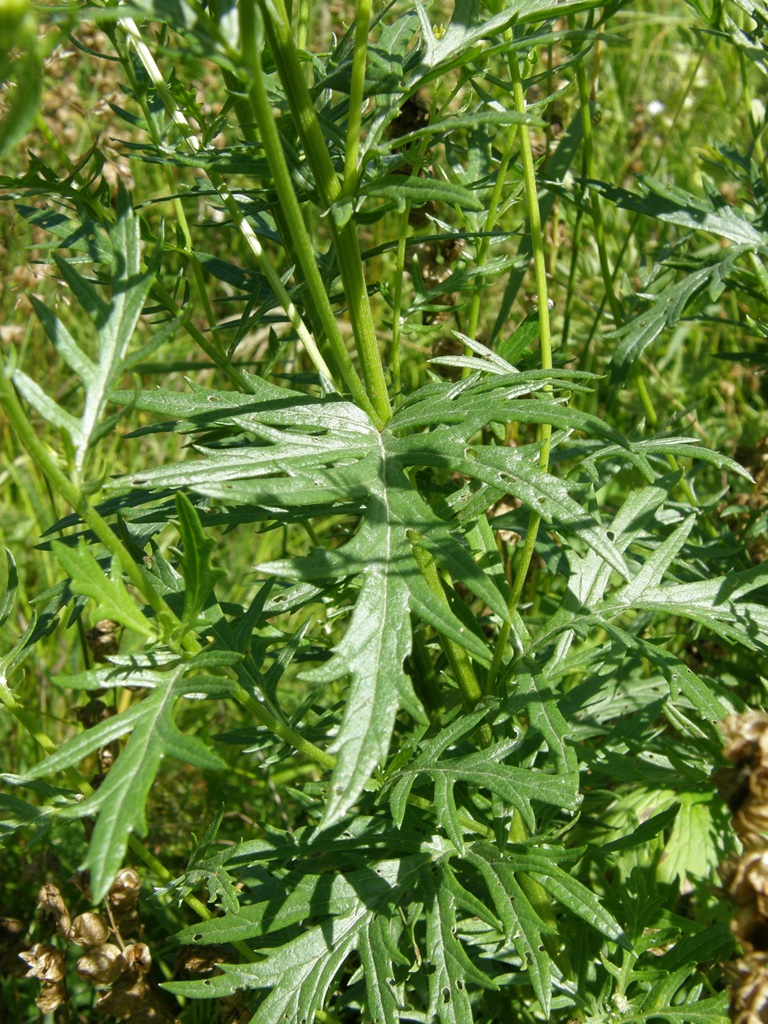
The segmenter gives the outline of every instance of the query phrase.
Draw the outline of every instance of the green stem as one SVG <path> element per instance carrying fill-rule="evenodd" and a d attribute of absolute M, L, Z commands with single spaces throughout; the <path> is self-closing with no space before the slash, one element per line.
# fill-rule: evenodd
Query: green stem
<path fill-rule="evenodd" d="M 352 73 L 350 87 L 348 121 L 346 141 L 343 193 L 347 196 L 353 198 L 357 182 L 360 141 L 360 134 L 364 101 L 365 74 L 367 62 L 368 35 L 371 13 L 371 0 L 358 0 L 356 18 Z"/>
<path fill-rule="evenodd" d="M 392 415 L 363 269 L 363 264 L 354 222 L 351 216 L 344 221 L 341 211 L 334 211 L 334 205 L 342 196 L 342 188 L 337 174 L 300 65 L 290 24 L 280 0 L 259 0 L 271 49 L 295 125 L 298 129 L 324 212 L 329 215 L 329 223 L 352 328 L 367 394 L 382 424 L 386 424 Z"/>
<path fill-rule="evenodd" d="M 530 136 L 526 125 L 522 122 L 518 128 L 521 152 L 527 215 L 530 229 L 538 307 L 541 367 L 546 370 L 552 368 L 552 347 L 544 244 Z M 508 605 L 508 616 L 500 630 L 486 684 L 489 693 L 494 690 L 508 640 L 512 622 L 532 559 L 541 519 L 538 513 L 531 511 L 526 535 Z M 517 55 L 513 52 L 508 59 L 516 111 L 524 115 L 527 110 Z M 543 424 L 539 435 L 543 442 L 539 458 L 539 466 L 544 472 L 548 470 L 551 438 L 551 424 Z"/>
<path fill-rule="evenodd" d="M 470 659 L 465 649 L 459 644 L 447 637 L 440 635 L 442 646 L 460 690 L 465 709 L 472 710 L 483 696 L 483 690 L 479 683 Z M 419 535 L 414 530 L 408 530 L 407 535 L 412 547 L 414 557 L 429 587 L 446 607 L 450 607 L 434 558 L 428 550 L 421 545 Z M 492 743 L 492 732 L 485 722 L 479 729 L 481 747 L 485 748 Z"/>
<path fill-rule="evenodd" d="M 380 429 L 383 424 L 368 397 L 350 359 L 317 267 L 317 261 L 291 180 L 281 141 L 267 93 L 261 59 L 261 49 L 254 0 L 240 0 L 239 9 L 243 57 L 251 74 L 251 82 L 248 94 L 252 109 L 253 120 L 257 123 L 281 208 L 281 213 L 291 239 L 293 249 L 324 330 L 334 361 L 339 368 L 346 386 L 359 406 L 365 409 Z"/>
<path fill-rule="evenodd" d="M 254 230 L 242 212 L 234 195 L 221 176 L 213 171 L 208 171 L 208 177 L 263 273 L 316 368 L 331 382 L 333 377 L 322 356 L 314 339 L 304 323 L 279 276 L 271 264 Z M 193 152 L 199 152 L 200 143 L 186 117 L 177 105 L 149 49 L 144 42 L 133 19 L 120 18 L 118 24 L 128 37 L 169 115 Z"/>
<path fill-rule="evenodd" d="M 513 142 L 518 133 L 517 126 L 512 126 L 507 138 L 494 185 L 489 202 L 488 209 L 483 230 L 486 234 L 482 237 L 478 246 L 476 263 L 478 267 L 482 267 L 486 261 L 491 241 L 491 234 L 495 226 L 507 174 L 513 151 Z M 467 336 L 474 339 L 477 333 L 481 303 L 481 289 L 477 288 L 472 295 L 469 317 L 467 328 Z"/>
<path fill-rule="evenodd" d="M 623 312 L 614 289 L 614 274 L 609 264 L 605 242 L 605 231 L 601 201 L 597 191 L 590 189 L 592 216 L 603 284 L 616 327 L 623 323 Z M 577 60 L 576 72 L 580 101 L 583 141 L 583 164 L 584 176 L 591 179 L 596 177 L 595 171 L 591 113 L 589 89 L 583 60 Z M 575 32 L 576 24 L 574 15 L 569 15 L 569 29 Z"/>
<path fill-rule="evenodd" d="M 411 207 L 410 200 L 406 200 L 404 210 L 400 220 L 396 258 L 395 279 L 393 298 L 392 323 L 392 337 L 390 351 L 390 363 L 392 375 L 392 384 L 394 399 L 397 404 L 401 399 L 400 341 L 402 330 L 401 318 L 405 259 L 410 211 Z"/>

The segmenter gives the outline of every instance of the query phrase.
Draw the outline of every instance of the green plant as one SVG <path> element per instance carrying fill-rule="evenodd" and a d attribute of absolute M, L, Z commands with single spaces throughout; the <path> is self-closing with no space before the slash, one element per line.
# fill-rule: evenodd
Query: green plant
<path fill-rule="evenodd" d="M 767 568 L 750 557 L 747 529 L 730 529 L 723 513 L 721 478 L 752 479 L 740 463 L 680 430 L 678 409 L 659 417 L 642 356 L 689 317 L 714 321 L 739 288 L 756 304 L 765 293 L 764 164 L 757 122 L 750 155 L 721 154 L 721 167 L 737 167 L 746 199 L 739 206 L 649 177 L 641 191 L 596 180 L 590 73 L 621 4 L 599 10 L 586 0 L 506 6 L 458 0 L 451 15 L 360 2 L 356 22 L 321 54 L 307 50 L 308 4 L 289 16 L 278 0 L 242 0 L 235 6 L 143 0 L 134 7 L 57 11 L 52 28 L 76 33 L 80 17 L 96 18 L 122 78 L 116 115 L 132 129 L 126 148 L 171 206 L 171 219 L 105 179 L 98 147 L 54 172 L 39 155 L 1 182 L 23 218 L 49 235 L 46 250 L 73 304 L 67 313 L 33 297 L 36 320 L 78 387 L 57 395 L 9 351 L 0 368 L 3 412 L 50 494 L 55 521 L 41 542 L 61 580 L 33 597 L 37 611 L 0 660 L 0 696 L 19 746 L 0 801 L 4 843 L 50 844 L 88 871 L 88 904 L 114 898 L 114 880 L 128 853 L 156 888 L 144 942 L 160 962 L 173 1010 L 152 996 L 151 1012 L 197 1021 L 196 999 L 218 1000 L 230 1018 L 263 1022 L 542 1019 L 720 1022 L 728 1010 L 722 970 L 734 943 L 706 881 L 732 842 L 709 773 L 722 759 L 718 722 L 760 693 L 748 676 L 768 646 Z M 596 288 L 611 314 L 602 345 L 586 344 L 574 369 L 550 322 L 550 289 L 563 292 L 566 325 L 577 312 L 583 218 L 595 224 Z M 205 837 L 162 854 L 147 842 L 153 800 L 184 804 L 192 789 L 183 778 L 175 797 L 173 760 L 224 791 L 223 808 L 204 801 Z M 82 697 L 83 726 L 54 736 L 24 677 L 38 651 L 51 649 L 64 614 L 83 644 L 54 681 L 67 702 Z M 634 295 L 618 277 L 629 243 L 612 247 L 605 220 L 624 211 L 649 218 L 660 255 Z M 734 43 L 746 98 L 763 49 L 758 32 L 719 10 L 698 20 Z M 564 272 L 543 227 L 552 214 L 573 226 L 570 266 Z M 149 1013 L 143 949 L 119 977 L 137 982 L 127 1014 Z M 574 77 L 563 135 L 551 140 L 557 76 Z M 184 69 L 216 69 L 217 103 L 206 110 Z M 221 965 L 210 977 L 173 978 L 168 937 L 186 948 L 189 973 Z M 531 262 L 535 310 L 506 329 Z M 633 425 L 614 400 L 633 383 L 648 421 Z M 17 570 L 10 552 L 0 625 L 13 622 Z M 56 988 L 61 1005 L 88 1015 L 89 990 Z M 453 348 L 429 358 L 447 315 L 454 315 Z M 260 823 L 229 817 L 242 798 Z M 549 150 L 543 171 L 531 142 L 536 132 Z M 61 924 L 55 963 L 74 940 Z M 187 949 L 215 947 L 193 965 Z"/>

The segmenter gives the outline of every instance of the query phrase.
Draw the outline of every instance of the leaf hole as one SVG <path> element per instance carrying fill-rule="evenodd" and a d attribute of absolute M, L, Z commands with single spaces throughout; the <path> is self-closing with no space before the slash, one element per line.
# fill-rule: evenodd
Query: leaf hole
<path fill-rule="evenodd" d="M 339 785 L 334 786 L 334 791 L 335 795 L 340 796 L 343 794 L 344 790 L 343 791 L 343 786 Z"/>
<path fill-rule="evenodd" d="M 450 989 L 446 987 L 442 991 L 443 1003 L 447 1004 L 451 1001 L 451 996 Z"/>
<path fill-rule="evenodd" d="M 202 941 L 203 937 L 203 933 L 196 933 L 193 937 L 193 941 L 199 942 Z"/>
<path fill-rule="evenodd" d="M 456 988 L 460 991 L 464 989 L 464 983 L 462 979 L 458 979 L 456 983 Z"/>

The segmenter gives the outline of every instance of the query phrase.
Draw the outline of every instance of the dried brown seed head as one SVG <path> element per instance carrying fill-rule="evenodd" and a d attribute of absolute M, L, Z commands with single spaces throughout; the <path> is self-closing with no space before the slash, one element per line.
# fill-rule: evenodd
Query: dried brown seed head
<path fill-rule="evenodd" d="M 405 100 L 401 107 L 398 115 L 390 124 L 388 130 L 389 138 L 396 139 L 427 126 L 430 120 L 430 108 L 423 94 L 418 93 Z"/>
<path fill-rule="evenodd" d="M 768 1019 L 768 953 L 754 953 L 725 965 L 731 988 L 731 1018 L 735 1024 L 765 1024 Z"/>
<path fill-rule="evenodd" d="M 35 1002 L 40 1011 L 45 1014 L 54 1012 L 65 1000 L 66 996 L 66 991 L 64 982 L 61 981 L 57 982 L 42 982 L 41 990 L 35 1001 Z"/>
<path fill-rule="evenodd" d="M 38 907 L 47 915 L 51 916 L 55 922 L 56 929 L 63 938 L 68 938 L 71 920 L 70 915 L 59 889 L 54 884 L 45 884 L 40 888 L 38 896 Z"/>
<path fill-rule="evenodd" d="M 134 943 L 126 946 L 123 952 L 123 956 L 127 964 L 136 975 L 144 975 L 148 973 L 151 967 L 152 961 L 150 949 L 145 943 Z"/>
<path fill-rule="evenodd" d="M 174 975 L 208 973 L 216 969 L 218 964 L 229 960 L 228 950 L 223 946 L 211 945 L 202 947 L 190 946 L 181 947 L 177 954 L 174 967 Z"/>
<path fill-rule="evenodd" d="M 735 764 L 745 763 L 754 769 L 762 765 L 768 769 L 768 714 L 754 711 L 738 715 L 728 716 L 722 724 L 727 738 L 724 755 Z"/>
<path fill-rule="evenodd" d="M 71 941 L 80 946 L 91 947 L 102 945 L 106 942 L 109 936 L 109 926 L 103 915 L 93 912 L 86 912 L 76 917 L 72 923 L 70 934 Z"/>
<path fill-rule="evenodd" d="M 98 988 L 103 988 L 112 985 L 124 970 L 126 965 L 119 947 L 113 944 L 106 943 L 91 950 L 77 961 L 77 971 L 80 977 Z"/>
<path fill-rule="evenodd" d="M 0 917 L 0 950 L 11 948 L 17 944 L 26 930 L 24 923 L 17 919 L 4 917 Z"/>
<path fill-rule="evenodd" d="M 736 908 L 736 913 L 731 925 L 734 935 L 748 952 L 768 950 L 768 851 L 755 851 L 745 855 L 738 863 L 730 878 L 729 891 Z"/>
<path fill-rule="evenodd" d="M 107 899 L 114 908 L 125 903 L 134 903 L 138 900 L 141 885 L 138 873 L 132 868 L 125 868 L 118 873 L 112 886 L 109 891 Z"/>
<path fill-rule="evenodd" d="M 63 954 L 58 948 L 46 943 L 37 943 L 29 950 L 19 954 L 19 958 L 25 962 L 28 966 L 26 977 L 39 979 L 46 982 L 58 982 L 63 981 L 65 974 L 65 962 Z"/>
<path fill-rule="evenodd" d="M 86 640 L 95 662 L 100 663 L 104 662 L 119 650 L 121 630 L 120 624 L 112 620 L 101 620 L 91 629 L 86 632 Z"/>

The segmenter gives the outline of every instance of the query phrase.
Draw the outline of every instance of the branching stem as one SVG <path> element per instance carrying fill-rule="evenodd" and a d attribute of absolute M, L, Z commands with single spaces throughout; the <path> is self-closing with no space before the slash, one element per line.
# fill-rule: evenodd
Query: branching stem
<path fill-rule="evenodd" d="M 329 215 L 329 223 L 363 377 L 366 392 L 381 425 L 387 424 L 392 414 L 365 280 L 361 253 L 351 209 L 336 204 L 343 198 L 342 187 L 306 83 L 302 74 L 291 27 L 281 0 L 259 0 L 268 39 L 294 122 L 299 132 L 324 212 Z"/>

